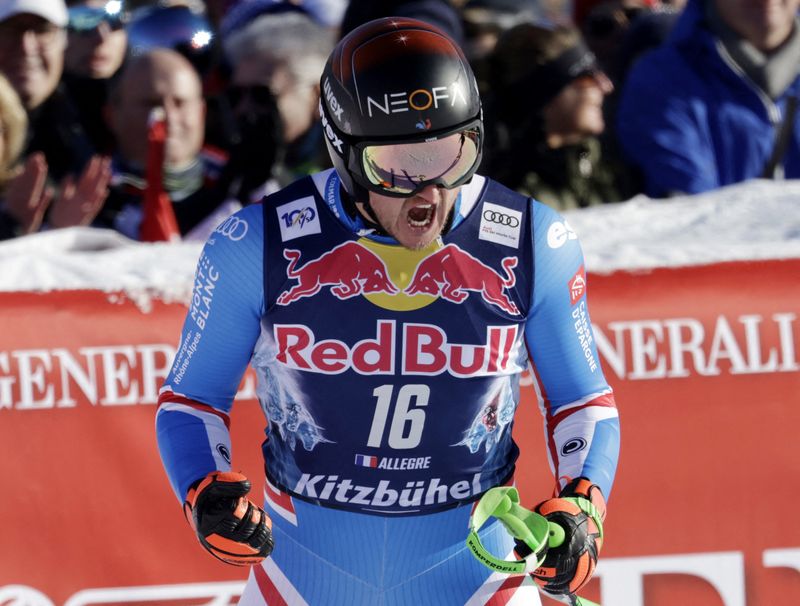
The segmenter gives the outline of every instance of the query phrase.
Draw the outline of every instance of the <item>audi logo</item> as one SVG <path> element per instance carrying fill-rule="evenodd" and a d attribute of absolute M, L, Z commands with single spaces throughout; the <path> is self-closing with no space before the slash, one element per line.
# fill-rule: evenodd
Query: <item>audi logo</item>
<path fill-rule="evenodd" d="M 229 217 L 214 230 L 214 233 L 218 233 L 228 238 L 233 241 L 238 241 L 244 238 L 248 230 L 248 226 L 247 222 L 234 216 Z"/>
<path fill-rule="evenodd" d="M 510 215 L 486 209 L 483 213 L 483 218 L 488 221 L 513 228 L 519 226 L 520 222 L 518 218 Z"/>

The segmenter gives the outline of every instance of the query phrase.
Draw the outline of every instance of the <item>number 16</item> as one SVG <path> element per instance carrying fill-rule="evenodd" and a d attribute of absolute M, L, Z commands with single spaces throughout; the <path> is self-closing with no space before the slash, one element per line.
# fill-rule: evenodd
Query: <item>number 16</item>
<path fill-rule="evenodd" d="M 394 411 L 388 438 L 388 445 L 394 449 L 411 449 L 417 447 L 421 440 L 425 419 L 425 411 L 420 408 L 427 406 L 431 389 L 425 384 L 408 384 L 402 386 L 397 395 Z M 394 385 L 383 385 L 373 390 L 373 395 L 377 397 L 376 407 L 368 440 L 367 445 L 371 447 L 380 447 L 385 429 L 393 394 Z"/>

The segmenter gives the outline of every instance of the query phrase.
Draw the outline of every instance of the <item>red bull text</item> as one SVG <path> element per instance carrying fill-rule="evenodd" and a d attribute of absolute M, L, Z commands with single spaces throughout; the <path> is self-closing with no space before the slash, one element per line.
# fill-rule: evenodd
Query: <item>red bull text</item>
<path fill-rule="evenodd" d="M 477 344 L 450 343 L 444 331 L 438 326 L 427 324 L 405 323 L 398 328 L 393 320 L 377 321 L 376 339 L 364 339 L 351 346 L 341 340 L 329 339 L 317 341 L 311 328 L 298 324 L 273 326 L 273 332 L 277 348 L 276 360 L 292 369 L 329 374 L 338 374 L 351 370 L 362 375 L 395 374 L 397 367 L 396 352 L 400 351 L 399 372 L 404 375 L 438 375 L 446 372 L 457 377 L 515 374 L 524 370 L 518 363 L 518 325 L 487 326 L 485 342 Z"/>

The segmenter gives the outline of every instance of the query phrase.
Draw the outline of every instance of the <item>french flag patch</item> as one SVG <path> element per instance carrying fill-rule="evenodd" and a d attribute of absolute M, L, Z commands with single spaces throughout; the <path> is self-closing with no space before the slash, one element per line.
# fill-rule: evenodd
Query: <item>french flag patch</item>
<path fill-rule="evenodd" d="M 375 468 L 378 464 L 378 460 L 376 456 L 371 456 L 359 454 L 355 454 L 355 464 L 359 466 Z"/>

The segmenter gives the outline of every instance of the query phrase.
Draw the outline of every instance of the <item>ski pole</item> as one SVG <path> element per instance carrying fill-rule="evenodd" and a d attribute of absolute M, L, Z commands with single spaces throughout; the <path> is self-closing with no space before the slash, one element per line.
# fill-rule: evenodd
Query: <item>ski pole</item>
<path fill-rule="evenodd" d="M 565 541 L 565 531 L 560 525 L 550 522 L 543 516 L 519 505 L 519 493 L 515 487 L 495 487 L 486 492 L 476 506 L 470 520 L 470 532 L 466 541 L 475 558 L 492 570 L 508 574 L 520 574 L 531 573 L 542 564 L 548 549 L 560 546 Z M 504 560 L 490 553 L 481 543 L 478 532 L 483 525 L 492 517 L 498 519 L 512 536 L 524 542 L 533 552 L 524 560 Z M 548 593 L 547 596 L 572 606 L 601 606 L 574 594 L 554 595 Z"/>

